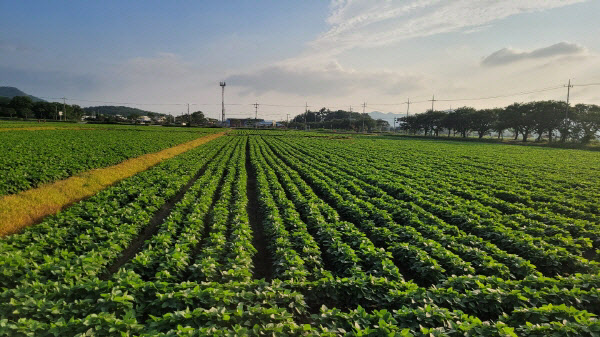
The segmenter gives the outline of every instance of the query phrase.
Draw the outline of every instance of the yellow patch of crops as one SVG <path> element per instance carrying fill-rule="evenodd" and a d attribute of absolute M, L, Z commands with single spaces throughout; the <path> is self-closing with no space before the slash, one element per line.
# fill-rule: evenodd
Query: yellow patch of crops
<path fill-rule="evenodd" d="M 0 237 L 15 233 L 28 226 L 38 222 L 44 217 L 55 213 L 65 207 L 92 195 L 105 188 L 115 183 L 145 170 L 161 162 L 222 136 L 224 133 L 212 134 L 157 152 L 130 159 L 113 166 L 91 170 L 66 179 L 21 192 L 17 194 L 0 197 Z"/>

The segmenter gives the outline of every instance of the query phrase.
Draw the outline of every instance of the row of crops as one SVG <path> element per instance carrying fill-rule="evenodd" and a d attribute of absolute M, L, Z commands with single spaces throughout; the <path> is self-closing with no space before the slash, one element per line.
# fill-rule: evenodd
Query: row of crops
<path fill-rule="evenodd" d="M 29 131 L 19 130 L 0 132 L 0 196 L 14 193 L 36 187 L 42 184 L 66 178 L 78 173 L 91 169 L 114 165 L 127 159 L 154 152 L 185 142 L 195 139 L 214 131 L 203 129 L 185 132 L 181 129 L 170 128 L 130 127 L 113 126 L 108 128 L 101 128 L 96 126 L 85 129 L 56 129 Z M 5 127 L 4 122 L 0 127 Z"/>
<path fill-rule="evenodd" d="M 215 140 L 162 163 L 101 192 L 36 225 L 0 241 L 0 335 L 141 335 L 145 336 L 240 335 L 393 335 L 494 336 L 599 335 L 600 296 L 598 207 L 598 175 L 591 169 L 597 161 L 594 153 L 576 152 L 580 164 L 561 167 L 569 173 L 567 177 L 541 164 L 551 156 L 568 156 L 539 148 L 520 153 L 504 146 L 448 144 L 428 141 L 394 141 L 366 138 L 307 137 L 308 133 L 239 131 Z M 500 165 L 507 150 L 514 160 Z"/>

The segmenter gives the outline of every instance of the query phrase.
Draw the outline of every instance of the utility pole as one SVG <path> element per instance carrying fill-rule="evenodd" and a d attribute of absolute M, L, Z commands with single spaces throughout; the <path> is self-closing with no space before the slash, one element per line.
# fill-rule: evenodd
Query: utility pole
<path fill-rule="evenodd" d="M 305 106 L 305 113 L 304 117 L 305 121 L 305 130 L 307 130 L 307 121 L 308 105 L 306 101 Z"/>
<path fill-rule="evenodd" d="M 432 103 L 431 111 L 433 112 L 434 110 L 434 102 L 436 101 L 435 99 L 435 95 L 433 95 L 432 100 L 430 100 Z"/>
<path fill-rule="evenodd" d="M 349 112 L 349 124 L 348 124 L 350 129 L 352 129 L 352 124 L 351 122 L 352 118 L 352 114 L 353 110 L 351 105 L 350 104 L 349 110 L 350 114 Z"/>
<path fill-rule="evenodd" d="M 66 122 L 66 99 L 67 98 L 63 97 L 63 108 L 64 112 L 63 110 L 64 119 Z"/>
<path fill-rule="evenodd" d="M 225 121 L 225 115 L 224 98 L 224 94 L 226 83 L 226 82 L 222 81 L 224 82 L 220 82 L 220 86 L 222 87 L 222 122 L 224 125 Z"/>
<path fill-rule="evenodd" d="M 188 102 L 187 106 L 187 110 L 188 118 L 189 125 L 191 128 L 192 121 L 190 113 L 190 105 Z"/>
<path fill-rule="evenodd" d="M 255 109 L 255 128 L 257 128 L 258 127 L 257 122 L 257 118 L 258 108 L 259 104 L 258 103 L 254 103 L 253 105 Z"/>
<path fill-rule="evenodd" d="M 407 110 L 406 114 L 407 118 L 409 115 L 410 101 L 410 97 L 409 99 L 408 97 L 407 102 L 405 102 L 407 105 Z"/>
<path fill-rule="evenodd" d="M 289 114 L 286 114 L 286 129 L 289 129 Z"/>
<path fill-rule="evenodd" d="M 569 102 L 570 98 L 570 88 L 574 87 L 571 84 L 570 78 L 567 85 L 566 84 L 567 90 L 567 99 L 566 101 L 567 105 L 565 113 L 565 119 L 568 119 Z"/>
<path fill-rule="evenodd" d="M 365 132 L 365 124 L 364 126 L 365 114 L 366 102 L 363 102 L 362 108 L 363 107 L 362 129 L 363 133 Z"/>

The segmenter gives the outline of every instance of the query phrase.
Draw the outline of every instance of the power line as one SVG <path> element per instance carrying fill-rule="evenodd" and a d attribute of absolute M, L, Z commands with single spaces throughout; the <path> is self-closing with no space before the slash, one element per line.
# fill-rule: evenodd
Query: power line
<path fill-rule="evenodd" d="M 438 101 L 452 102 L 453 101 L 463 101 L 484 100 L 491 99 L 508 97 L 524 95 L 534 93 L 544 92 L 549 91 L 556 90 L 562 88 L 563 88 L 562 84 L 561 86 L 557 86 L 541 89 L 539 90 L 527 91 L 511 94 L 505 95 L 491 96 L 487 97 L 473 98 L 451 99 L 437 100 Z"/>
<path fill-rule="evenodd" d="M 442 101 L 446 102 L 459 101 L 470 101 L 483 100 L 516 96 L 549 91 L 555 90 L 560 88 L 564 88 L 564 85 L 560 85 L 536 90 L 525 91 L 502 95 L 481 97 L 463 98 L 441 99 L 435 99 L 435 101 Z M 101 100 L 93 100 L 74 98 L 64 98 L 70 101 L 96 103 L 130 105 L 163 106 L 186 106 L 188 103 L 152 103 L 130 102 L 105 101 Z M 222 104 L 216 103 L 189 103 L 191 105 L 202 106 L 219 106 L 217 105 L 234 106 L 253 105 L 253 103 L 231 103 L 223 104 L 223 101 Z M 315 106 L 301 105 L 263 104 L 260 105 L 272 107 L 306 108 Z M 369 106 L 396 106 L 408 104 L 408 102 L 403 102 L 399 103 L 370 103 Z M 600 83 L 589 83 L 585 84 L 572 85 L 574 87 L 580 87 L 600 85 Z M 63 97 L 49 97 L 39 96 L 42 99 L 63 100 Z M 410 102 L 412 104 L 431 102 L 431 99 L 427 100 L 415 101 Z M 344 106 L 329 106 L 325 105 L 323 106 L 330 109 L 335 108 L 341 108 Z"/>
<path fill-rule="evenodd" d="M 277 107 L 296 107 L 300 108 L 302 107 L 306 107 L 305 105 L 286 105 L 270 104 L 262 104 L 262 103 L 260 104 L 264 106 Z M 312 107 L 313 106 L 309 106 L 307 107 Z"/>
<path fill-rule="evenodd" d="M 558 90 L 568 86 L 568 94 L 570 97 L 570 88 L 594 86 L 600 86 L 600 82 L 589 82 L 591 83 L 559 85 L 533 90 L 523 91 L 500 95 L 479 97 L 443 99 L 435 99 L 435 95 L 431 99 L 415 101 L 409 99 L 405 102 L 397 103 L 369 103 L 369 106 L 400 106 L 406 104 L 407 108 L 406 114 L 409 115 L 410 108 L 410 104 L 431 102 L 433 110 L 435 101 L 444 102 L 471 101 L 479 101 L 517 96 L 544 92 Z M 155 103 L 129 102 L 122 102 L 103 100 L 93 100 L 76 98 L 56 97 L 45 97 L 41 96 L 40 98 L 58 101 L 63 104 L 63 110 L 66 110 L 66 101 L 94 103 L 117 105 L 142 106 L 185 106 L 189 105 L 202 106 L 218 106 L 218 103 Z M 266 107 L 285 108 L 305 108 L 305 122 L 307 122 L 307 113 L 309 107 L 315 107 L 307 104 L 303 105 L 271 104 L 265 103 L 260 104 Z M 225 104 L 224 99 L 225 82 L 221 82 L 222 86 L 222 119 L 224 119 L 225 106 L 252 106 L 259 103 L 250 104 L 246 103 L 229 103 Z M 334 110 L 344 109 L 344 106 L 332 106 L 322 105 L 327 109 Z M 255 106 L 255 118 L 257 118 L 257 106 Z M 277 116 L 282 114 L 267 114 L 265 115 Z M 576 100 L 582 101 L 580 98 Z"/>
<path fill-rule="evenodd" d="M 595 86 L 600 85 L 600 83 L 589 83 L 587 84 L 583 84 L 573 85 L 573 87 L 580 87 L 591 86 Z"/>
<path fill-rule="evenodd" d="M 565 87 L 562 85 L 535 90 L 525 91 L 510 94 L 502 95 L 471 98 L 464 98 L 442 99 L 435 99 L 435 101 L 445 102 L 464 101 L 469 101 L 484 100 L 509 97 L 524 95 L 534 93 L 544 92 L 559 89 Z M 408 102 L 404 102 L 400 103 L 379 103 L 369 104 L 375 106 L 397 106 L 401 105 L 408 104 Z M 413 101 L 409 103 L 415 104 L 420 103 L 430 102 L 433 100 L 429 100 Z M 600 85 L 600 83 L 592 83 L 586 85 Z M 579 86 L 584 86 L 582 85 L 576 85 Z"/>

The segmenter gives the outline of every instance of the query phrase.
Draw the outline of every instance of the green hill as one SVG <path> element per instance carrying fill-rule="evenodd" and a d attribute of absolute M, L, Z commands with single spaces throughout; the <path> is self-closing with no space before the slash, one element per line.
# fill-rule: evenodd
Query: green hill
<path fill-rule="evenodd" d="M 165 114 L 154 112 L 144 110 L 130 107 L 122 106 L 95 106 L 93 107 L 87 107 L 82 109 L 87 112 L 86 113 L 90 114 L 93 112 L 105 115 L 119 115 L 127 117 L 131 114 L 136 114 L 142 116 L 142 115 L 151 116 L 165 116 Z"/>
<path fill-rule="evenodd" d="M 14 87 L 13 87 L 4 86 L 0 87 L 0 97 L 5 97 L 12 98 L 16 96 L 26 96 L 30 97 L 33 101 L 33 102 L 44 101 L 46 100 L 44 100 L 28 94 Z"/>

